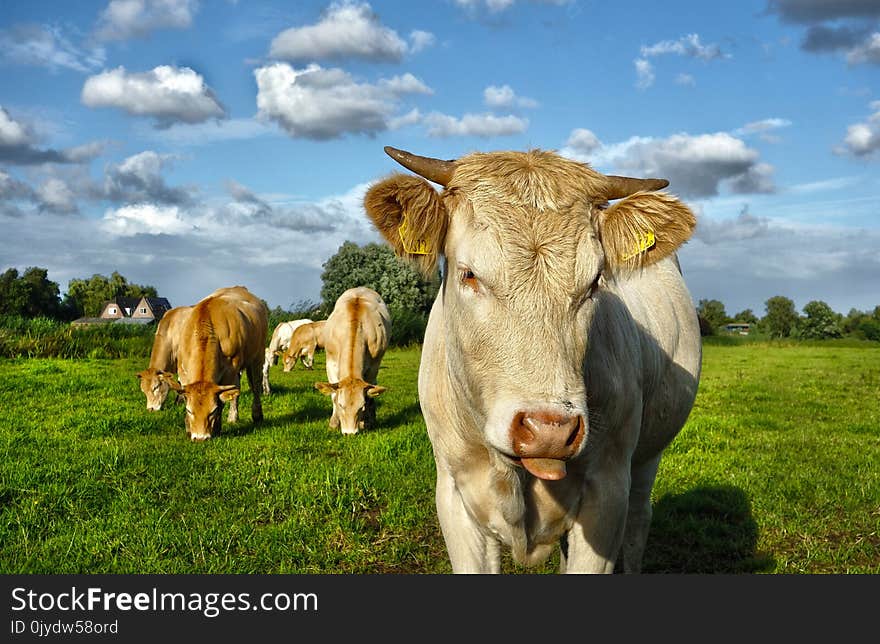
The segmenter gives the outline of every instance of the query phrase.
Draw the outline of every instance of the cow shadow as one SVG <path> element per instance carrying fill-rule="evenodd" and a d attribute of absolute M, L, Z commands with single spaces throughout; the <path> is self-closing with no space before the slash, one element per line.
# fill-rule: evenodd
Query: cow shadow
<path fill-rule="evenodd" d="M 377 423 L 373 430 L 390 430 L 399 428 L 405 425 L 422 421 L 422 411 L 419 402 L 416 401 L 386 416 L 381 411 L 381 405 L 377 410 Z"/>
<path fill-rule="evenodd" d="M 768 572 L 774 568 L 775 562 L 769 554 L 757 552 L 758 530 L 747 495 L 736 486 L 700 486 L 684 493 L 665 495 L 654 504 L 654 512 L 644 556 L 642 571 L 646 573 L 701 574 L 730 574 Z"/>

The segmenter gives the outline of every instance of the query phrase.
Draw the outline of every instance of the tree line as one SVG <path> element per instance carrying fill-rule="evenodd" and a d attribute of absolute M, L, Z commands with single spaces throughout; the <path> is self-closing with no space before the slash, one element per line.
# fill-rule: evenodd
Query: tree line
<path fill-rule="evenodd" d="M 98 317 L 105 303 L 118 297 L 135 298 L 158 296 L 155 287 L 130 283 L 121 273 L 113 272 L 109 277 L 95 273 L 89 278 L 70 280 L 66 294 L 61 298 L 59 285 L 48 278 L 47 268 L 30 267 L 20 274 L 16 268 L 10 268 L 0 275 L 0 315 L 15 316 L 30 318 L 44 317 L 59 320 L 73 320 L 80 317 Z"/>
<path fill-rule="evenodd" d="M 348 288 L 364 285 L 375 290 L 383 297 L 392 315 L 392 342 L 397 345 L 421 341 L 431 306 L 440 286 L 440 272 L 426 279 L 408 263 L 399 259 L 388 245 L 371 243 L 362 246 L 347 240 L 323 265 L 321 301 L 302 300 L 285 309 L 279 306 L 270 309 L 270 330 L 281 321 L 299 318 L 326 319 L 339 296 Z M 96 274 L 88 278 L 70 280 L 67 291 L 62 298 L 58 284 L 48 279 L 46 268 L 30 267 L 20 274 L 16 268 L 10 268 L 0 275 L 0 316 L 31 318 L 44 317 L 62 321 L 98 316 L 106 302 L 119 297 L 134 298 L 158 296 L 156 287 L 132 283 L 117 271 L 108 276 Z M 792 299 L 780 295 L 766 299 L 764 316 L 759 318 L 750 308 L 729 316 L 722 302 L 716 299 L 700 299 L 697 308 L 702 335 L 713 335 L 722 331 L 729 323 L 749 323 L 756 332 L 772 338 L 818 339 L 848 337 L 880 341 L 880 305 L 869 311 L 851 310 L 846 316 L 833 311 L 827 303 L 817 300 L 807 303 L 799 314 Z"/>
<path fill-rule="evenodd" d="M 880 341 L 880 304 L 871 311 L 861 311 L 854 308 L 845 315 L 836 312 L 824 301 L 814 300 L 807 303 L 802 310 L 802 315 L 798 313 L 792 300 L 779 294 L 766 300 L 764 317 L 758 318 L 751 309 L 746 309 L 732 316 L 727 315 L 724 304 L 716 299 L 700 299 L 697 308 L 702 335 L 713 335 L 719 332 L 728 324 L 745 323 L 752 325 L 757 332 L 773 338 L 824 339 L 847 337 L 876 341 Z"/>

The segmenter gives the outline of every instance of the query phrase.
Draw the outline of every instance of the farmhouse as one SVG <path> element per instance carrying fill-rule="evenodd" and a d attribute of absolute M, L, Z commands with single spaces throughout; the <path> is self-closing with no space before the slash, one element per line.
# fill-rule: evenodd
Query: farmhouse
<path fill-rule="evenodd" d="M 750 323 L 729 323 L 724 326 L 725 331 L 732 334 L 749 335 L 750 331 Z"/>
<path fill-rule="evenodd" d="M 71 324 L 80 325 L 103 323 L 138 324 L 151 324 L 159 321 L 166 312 L 172 308 L 167 298 L 161 297 L 147 297 L 135 298 L 117 297 L 105 303 L 105 304 L 98 318 L 86 317 L 77 319 Z"/>

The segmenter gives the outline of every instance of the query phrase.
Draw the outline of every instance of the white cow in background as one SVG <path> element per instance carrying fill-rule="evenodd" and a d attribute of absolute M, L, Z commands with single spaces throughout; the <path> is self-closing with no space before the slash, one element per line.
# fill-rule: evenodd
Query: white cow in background
<path fill-rule="evenodd" d="M 278 354 L 284 352 L 288 347 L 292 336 L 295 329 L 304 324 L 311 323 L 311 319 L 306 318 L 288 321 L 279 323 L 274 330 L 269 345 L 265 350 L 265 358 L 262 371 L 263 377 L 262 384 L 263 394 L 270 394 L 271 392 L 269 381 L 269 369 L 273 364 L 277 364 L 278 358 Z"/>

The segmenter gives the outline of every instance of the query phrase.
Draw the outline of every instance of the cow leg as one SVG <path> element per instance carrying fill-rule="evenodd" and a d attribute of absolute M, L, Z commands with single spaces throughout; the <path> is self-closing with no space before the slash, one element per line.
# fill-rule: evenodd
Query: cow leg
<path fill-rule="evenodd" d="M 627 519 L 623 544 L 623 567 L 624 573 L 640 573 L 643 555 L 650 527 L 652 516 L 651 493 L 661 458 L 659 454 L 654 459 L 632 468 L 632 478 Z"/>
<path fill-rule="evenodd" d="M 252 403 L 252 420 L 255 425 L 263 421 L 263 414 L 261 401 L 260 382 L 260 364 L 256 361 L 247 366 L 247 376 L 253 398 Z"/>
<path fill-rule="evenodd" d="M 236 423 L 238 420 L 238 401 L 240 397 L 240 394 L 232 398 L 229 404 L 230 405 L 227 420 L 230 423 Z M 241 390 L 241 375 L 239 371 L 236 377 L 236 386 Z"/>
<path fill-rule="evenodd" d="M 612 471 L 599 472 L 596 476 L 587 482 L 577 520 L 567 535 L 566 573 L 613 573 L 617 556 L 621 548 L 626 523 L 629 491 L 629 471 L 623 467 L 618 467 Z"/>
<path fill-rule="evenodd" d="M 272 361 L 271 353 L 270 355 L 268 352 L 262 366 L 262 392 L 267 395 L 271 393 L 269 381 L 269 371 Z"/>
<path fill-rule="evenodd" d="M 438 516 L 453 571 L 457 574 L 470 573 L 500 573 L 500 545 L 498 541 L 483 534 L 466 509 L 452 477 L 443 465 L 437 463 L 437 481 L 435 498 Z"/>

